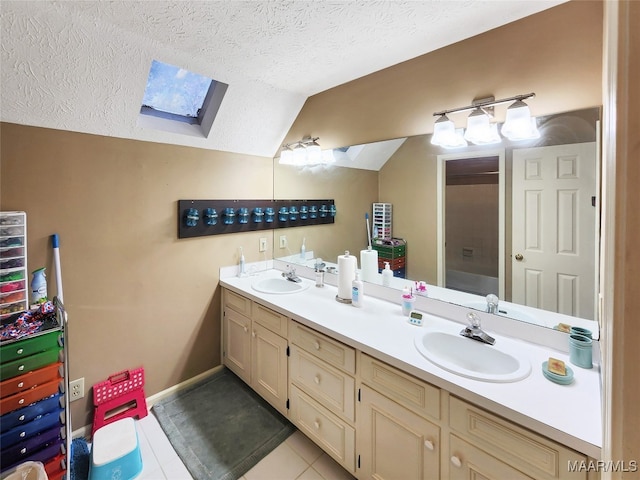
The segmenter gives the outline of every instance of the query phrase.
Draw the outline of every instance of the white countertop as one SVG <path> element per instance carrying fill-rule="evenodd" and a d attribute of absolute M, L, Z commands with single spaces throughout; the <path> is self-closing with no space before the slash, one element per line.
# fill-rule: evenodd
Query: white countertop
<path fill-rule="evenodd" d="M 431 328 L 459 333 L 461 324 L 430 315 L 425 315 L 424 325 L 420 327 L 409 324 L 406 317 L 402 315 L 399 297 L 397 303 L 367 296 L 366 287 L 362 309 L 336 301 L 337 287 L 327 284 L 322 288 L 316 288 L 313 280 L 302 279 L 311 286 L 302 292 L 291 294 L 266 294 L 255 290 L 250 286 L 260 278 L 281 276 L 281 270 L 269 270 L 247 277 L 226 276 L 222 268 L 220 280 L 221 285 L 273 309 L 309 327 L 317 330 L 490 411 L 596 459 L 601 457 L 602 436 L 600 371 L 597 364 L 591 369 L 584 369 L 570 364 L 568 354 L 554 349 L 499 335 L 487 329 L 487 333 L 496 338 L 496 346 L 502 342 L 514 344 L 531 360 L 532 371 L 526 379 L 511 383 L 493 383 L 466 378 L 444 370 L 424 358 L 414 346 L 414 337 Z M 541 365 L 550 357 L 558 358 L 571 367 L 574 373 L 574 383 L 565 386 L 553 383 L 542 376 Z"/>

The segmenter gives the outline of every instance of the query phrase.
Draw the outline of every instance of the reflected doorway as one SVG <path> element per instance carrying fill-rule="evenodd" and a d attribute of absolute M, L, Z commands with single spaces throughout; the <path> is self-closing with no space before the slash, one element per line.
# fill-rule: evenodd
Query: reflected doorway
<path fill-rule="evenodd" d="M 439 198 L 439 237 L 438 285 L 447 288 L 483 296 L 496 293 L 501 299 L 505 299 L 504 274 L 504 150 L 457 154 L 438 156 Z"/>

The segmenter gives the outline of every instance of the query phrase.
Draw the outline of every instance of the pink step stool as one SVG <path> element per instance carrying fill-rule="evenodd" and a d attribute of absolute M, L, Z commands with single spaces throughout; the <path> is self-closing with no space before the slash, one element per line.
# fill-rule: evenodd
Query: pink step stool
<path fill-rule="evenodd" d="M 144 369 L 142 367 L 135 369 L 122 371 L 112 375 L 106 380 L 93 385 L 94 413 L 92 436 L 100 427 L 128 417 L 144 418 L 148 413 L 144 391 Z"/>

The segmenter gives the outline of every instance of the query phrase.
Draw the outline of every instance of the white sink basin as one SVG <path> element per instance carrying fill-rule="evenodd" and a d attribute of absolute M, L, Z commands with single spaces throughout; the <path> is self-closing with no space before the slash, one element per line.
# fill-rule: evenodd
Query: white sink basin
<path fill-rule="evenodd" d="M 297 293 L 302 291 L 309 287 L 310 282 L 303 280 L 300 282 L 293 282 L 284 278 L 264 278 L 253 283 L 252 288 L 257 291 L 270 294 L 286 294 Z"/>
<path fill-rule="evenodd" d="M 527 377 L 532 369 L 529 360 L 505 345 L 500 345 L 501 340 L 497 340 L 493 346 L 453 333 L 438 331 L 429 331 L 415 337 L 415 346 L 422 355 L 437 366 L 456 374 L 473 379 L 491 382 L 514 382 Z"/>
<path fill-rule="evenodd" d="M 499 304 L 496 314 L 502 316 L 522 321 L 536 325 L 541 324 L 534 316 L 527 313 L 510 305 Z M 464 302 L 465 307 L 486 312 L 487 308 L 486 302 Z"/>

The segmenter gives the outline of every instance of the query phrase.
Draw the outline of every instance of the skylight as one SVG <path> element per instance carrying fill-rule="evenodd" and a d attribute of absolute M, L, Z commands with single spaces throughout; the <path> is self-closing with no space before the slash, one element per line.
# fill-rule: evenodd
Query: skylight
<path fill-rule="evenodd" d="M 144 95 L 140 111 L 139 125 L 177 133 L 200 134 L 207 136 L 228 85 L 202 75 L 194 73 L 180 67 L 153 60 L 151 65 Z M 184 123 L 203 127 L 197 131 L 190 131 L 184 127 Z M 152 120 L 148 117 L 154 117 L 162 120 Z M 175 123 L 182 123 L 182 127 Z"/>

